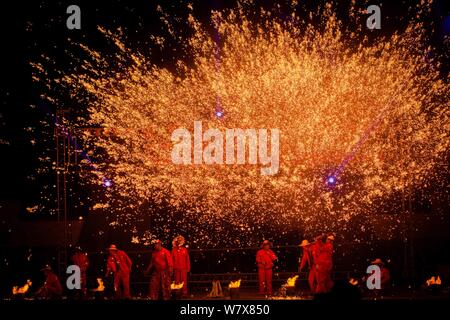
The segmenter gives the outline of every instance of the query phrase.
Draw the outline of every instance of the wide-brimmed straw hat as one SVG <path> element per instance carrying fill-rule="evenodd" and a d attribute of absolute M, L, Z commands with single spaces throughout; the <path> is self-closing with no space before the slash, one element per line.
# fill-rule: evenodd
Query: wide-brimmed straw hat
<path fill-rule="evenodd" d="M 298 246 L 302 247 L 307 246 L 310 244 L 308 240 L 307 239 L 303 239 L 305 240 L 302 240 L 301 244 Z"/>
<path fill-rule="evenodd" d="M 384 263 L 380 258 L 376 258 L 375 260 L 370 263 L 373 265 L 384 265 Z"/>
<path fill-rule="evenodd" d="M 40 270 L 43 271 L 52 271 L 52 270 L 51 266 L 47 264 L 48 265 L 46 265 Z"/>
<path fill-rule="evenodd" d="M 109 245 L 111 246 L 107 249 L 110 250 L 116 250 L 114 251 L 118 250 L 116 245 L 112 244 L 113 245 Z"/>
<path fill-rule="evenodd" d="M 180 246 L 182 246 L 185 242 L 185 238 L 181 235 L 176 236 L 173 240 L 173 243 L 175 243 Z"/>
<path fill-rule="evenodd" d="M 161 240 L 157 239 L 155 239 L 151 241 L 151 245 L 162 244 Z"/>
<path fill-rule="evenodd" d="M 265 240 L 261 243 L 261 247 L 266 246 L 264 245 L 268 245 L 271 246 L 271 242 L 269 240 Z"/>

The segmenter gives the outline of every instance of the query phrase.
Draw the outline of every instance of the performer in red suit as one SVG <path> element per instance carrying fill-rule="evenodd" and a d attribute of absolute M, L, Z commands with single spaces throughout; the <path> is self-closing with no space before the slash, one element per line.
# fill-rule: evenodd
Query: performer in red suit
<path fill-rule="evenodd" d="M 72 256 L 71 259 L 74 265 L 77 265 L 80 269 L 81 294 L 83 298 L 87 296 L 86 278 L 86 275 L 87 269 L 89 265 L 89 261 L 87 255 L 81 248 L 82 247 L 77 247 L 75 248 L 75 252 Z"/>
<path fill-rule="evenodd" d="M 385 290 L 389 288 L 390 286 L 390 279 L 391 281 L 390 272 L 388 268 L 387 269 L 383 261 L 379 258 L 378 258 L 371 262 L 372 265 L 376 265 L 379 266 L 381 273 L 380 278 L 381 286 L 381 290 Z"/>
<path fill-rule="evenodd" d="M 303 272 L 302 271 L 305 267 L 309 269 L 308 278 L 308 282 L 311 292 L 313 293 L 315 292 L 316 282 L 316 273 L 313 256 L 313 245 L 309 243 L 309 241 L 304 239 L 300 245 L 301 248 L 302 246 L 302 257 L 300 261 L 301 261 L 299 267 L 299 272 Z"/>
<path fill-rule="evenodd" d="M 264 240 L 262 244 L 262 248 L 257 253 L 256 258 L 256 262 L 258 267 L 259 283 L 259 294 L 272 295 L 273 292 L 272 287 L 272 269 L 274 261 L 278 259 L 277 258 L 273 251 L 270 248 L 270 243 L 268 240 Z"/>
<path fill-rule="evenodd" d="M 114 286 L 115 294 L 116 298 L 120 299 L 122 298 L 127 299 L 131 298 L 130 291 L 130 276 L 132 264 L 131 260 L 125 252 L 117 249 L 116 245 L 111 245 L 109 248 L 109 252 L 110 254 L 107 261 L 107 276 L 112 272 L 114 276 Z"/>
<path fill-rule="evenodd" d="M 158 300 L 161 293 L 163 300 L 169 300 L 171 296 L 171 275 L 173 271 L 173 263 L 172 258 L 170 253 L 167 249 L 163 248 L 160 240 L 156 240 L 153 242 L 154 246 L 154 250 L 152 253 L 151 262 L 146 272 L 151 274 L 150 283 L 150 288 L 149 293 L 150 299 L 154 300 Z"/>
<path fill-rule="evenodd" d="M 174 272 L 175 284 L 177 285 L 183 282 L 182 295 L 184 297 L 188 297 L 187 276 L 188 272 L 190 272 L 190 260 L 189 253 L 186 247 L 184 247 L 185 239 L 182 235 L 176 237 L 173 241 L 172 255 Z"/>
<path fill-rule="evenodd" d="M 331 278 L 331 274 L 333 266 L 332 258 L 333 250 L 334 235 L 330 234 L 324 240 L 324 237 L 320 237 L 316 239 L 315 247 L 313 251 L 314 255 L 313 258 L 315 263 L 316 269 L 316 278 L 317 284 L 315 288 L 315 293 L 318 294 L 330 292 L 334 284 Z"/>
<path fill-rule="evenodd" d="M 46 277 L 46 279 L 42 287 L 36 292 L 36 296 L 41 298 L 50 299 L 61 298 L 63 290 L 62 286 L 58 278 L 49 265 L 47 265 L 40 271 L 43 271 Z"/>

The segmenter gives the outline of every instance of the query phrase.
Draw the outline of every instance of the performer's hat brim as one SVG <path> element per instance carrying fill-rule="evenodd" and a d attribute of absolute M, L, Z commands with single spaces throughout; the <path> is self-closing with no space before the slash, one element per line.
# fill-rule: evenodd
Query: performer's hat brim
<path fill-rule="evenodd" d="M 41 271 L 52 271 L 52 269 L 50 265 L 45 265 L 44 268 L 41 269 Z"/>
<path fill-rule="evenodd" d="M 370 263 L 373 265 L 384 265 L 384 263 L 380 258 L 376 258 L 375 260 Z"/>
<path fill-rule="evenodd" d="M 305 240 L 302 240 L 301 244 L 298 246 L 302 247 L 307 246 L 310 244 L 308 240 L 304 239 Z"/>
<path fill-rule="evenodd" d="M 267 245 L 271 246 L 271 242 L 268 240 L 264 240 L 261 245 L 262 248 L 264 246 Z"/>
<path fill-rule="evenodd" d="M 173 243 L 177 243 L 176 244 L 181 246 L 182 245 L 185 243 L 185 238 L 181 235 L 176 236 L 173 240 Z"/>
<path fill-rule="evenodd" d="M 111 246 L 107 249 L 110 250 L 117 251 L 118 250 L 116 245 L 112 245 L 114 244 L 110 245 Z"/>

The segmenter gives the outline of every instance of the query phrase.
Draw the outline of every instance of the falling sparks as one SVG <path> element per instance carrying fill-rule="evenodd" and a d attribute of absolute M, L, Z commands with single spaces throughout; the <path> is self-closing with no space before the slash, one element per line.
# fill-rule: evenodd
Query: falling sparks
<path fill-rule="evenodd" d="M 211 26 L 203 24 L 190 13 L 187 20 L 192 33 L 188 38 L 178 38 L 185 53 L 172 70 L 153 64 L 152 59 L 127 48 L 123 40 L 123 29 L 116 33 L 98 28 L 116 46 L 116 59 L 80 45 L 91 57 L 84 61 L 80 72 L 66 73 L 54 81 L 59 86 L 69 90 L 71 97 L 81 97 L 89 109 L 88 124 L 102 127 L 108 134 L 85 137 L 94 154 L 106 154 L 96 168 L 108 174 L 111 190 L 108 195 L 121 226 L 131 228 L 145 220 L 145 216 L 155 217 L 149 231 L 145 231 L 144 238 L 154 234 L 178 233 L 180 226 L 187 223 L 194 243 L 251 242 L 251 235 L 257 238 L 274 230 L 302 230 L 312 234 L 320 230 L 347 230 L 349 221 L 364 221 L 363 232 L 368 232 L 367 226 L 383 218 L 376 214 L 387 201 L 412 188 L 418 190 L 434 179 L 439 179 L 438 168 L 448 150 L 449 86 L 439 78 L 438 61 L 426 62 L 423 55 L 430 50 L 421 21 L 411 22 L 405 30 L 374 41 L 365 36 L 365 17 L 351 7 L 349 16 L 360 29 L 350 30 L 335 15 L 332 5 L 326 4 L 320 11 L 320 23 L 315 25 L 294 10 L 287 20 L 279 18 L 270 10 L 256 9 L 254 4 L 243 2 L 234 9 L 211 12 Z M 261 176 L 257 165 L 176 165 L 171 162 L 171 135 L 174 129 L 181 127 L 192 129 L 194 121 L 202 121 L 205 128 L 278 128 L 280 132 L 280 170 L 276 176 Z M 99 175 L 87 173 L 86 178 L 99 185 Z M 389 221 L 386 233 L 396 230 L 395 220 Z M 155 43 L 164 46 L 164 38 L 151 36 Z M 168 29 L 173 37 L 177 33 L 168 22 Z M 41 65 L 36 64 L 37 73 L 45 74 Z M 95 210 L 110 205 L 95 204 Z"/>

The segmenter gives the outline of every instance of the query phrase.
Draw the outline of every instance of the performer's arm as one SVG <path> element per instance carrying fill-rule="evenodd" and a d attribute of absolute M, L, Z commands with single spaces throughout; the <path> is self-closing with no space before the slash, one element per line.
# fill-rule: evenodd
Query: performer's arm
<path fill-rule="evenodd" d="M 260 250 L 259 252 L 258 250 L 256 257 L 256 262 L 259 266 L 259 264 L 264 264 L 264 262 L 261 256 Z"/>
<path fill-rule="evenodd" d="M 151 258 L 150 262 L 147 268 L 147 269 L 143 272 L 147 274 L 151 273 L 153 266 L 153 259 Z"/>
<path fill-rule="evenodd" d="M 278 259 L 274 252 L 272 251 L 270 251 L 271 255 L 272 262 L 273 261 L 274 261 Z"/>
<path fill-rule="evenodd" d="M 173 260 L 171 255 L 169 251 L 167 249 L 166 254 L 166 258 L 170 274 L 171 273 L 173 272 Z"/>
<path fill-rule="evenodd" d="M 116 266 L 114 257 L 110 256 L 109 255 L 107 262 L 107 267 L 106 276 L 108 276 L 111 272 L 115 273 L 117 270 L 116 271 Z"/>
<path fill-rule="evenodd" d="M 308 260 L 307 253 L 306 251 L 303 251 L 303 255 L 302 256 L 300 265 L 300 269 L 299 269 L 301 273 L 302 270 L 306 265 L 308 261 L 306 260 Z"/>

